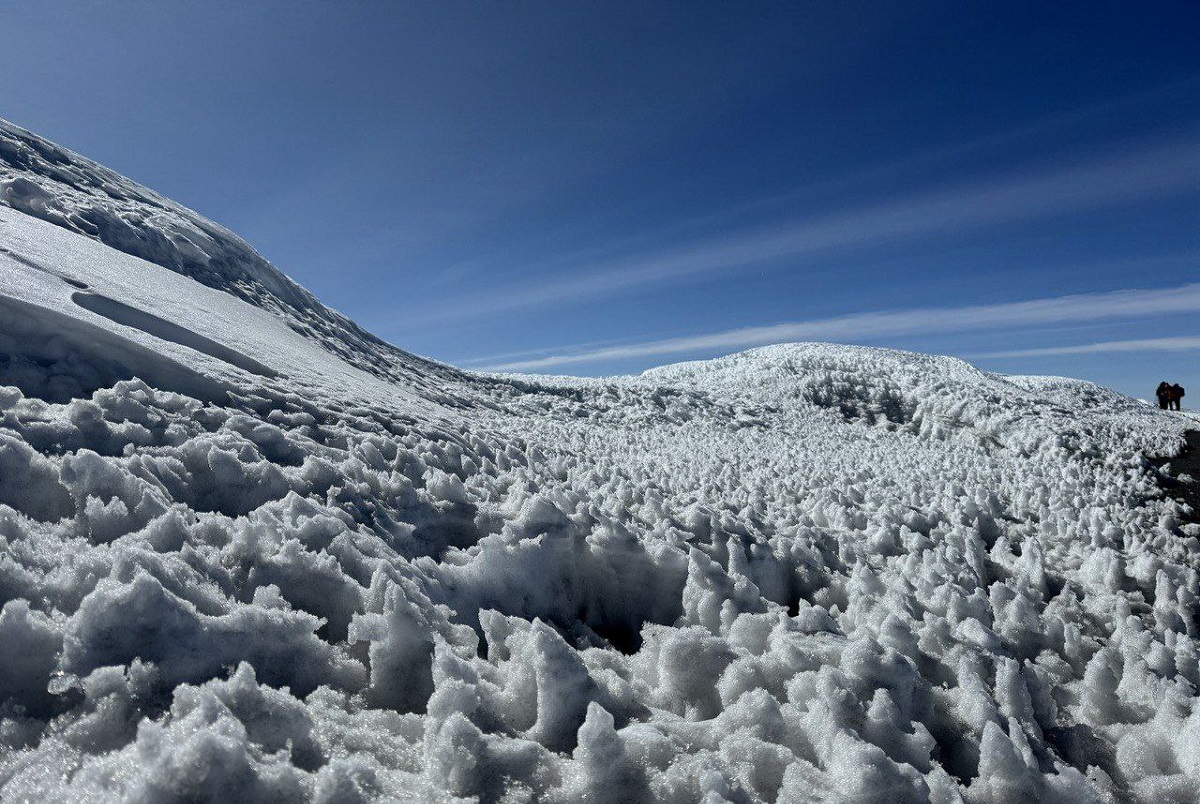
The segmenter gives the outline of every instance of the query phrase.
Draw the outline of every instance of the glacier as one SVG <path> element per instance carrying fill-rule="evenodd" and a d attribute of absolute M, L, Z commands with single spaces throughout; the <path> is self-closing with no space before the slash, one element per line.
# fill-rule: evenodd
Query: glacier
<path fill-rule="evenodd" d="M 3 801 L 128 801 L 837 802 L 1194 801 L 1200 782 L 1200 530 L 1193 509 L 1163 490 L 1196 481 L 1151 458 L 1177 456 L 1195 422 L 1076 379 L 992 375 L 952 358 L 832 344 L 791 344 L 605 379 L 475 374 L 407 353 L 373 336 L 296 285 L 233 233 L 136 183 L 12 124 L 0 123 L 0 793 Z"/>

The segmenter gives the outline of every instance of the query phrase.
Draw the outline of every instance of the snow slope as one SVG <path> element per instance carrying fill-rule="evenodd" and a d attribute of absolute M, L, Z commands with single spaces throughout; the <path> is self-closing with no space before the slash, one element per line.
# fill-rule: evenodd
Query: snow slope
<path fill-rule="evenodd" d="M 311 294 L 286 277 L 232 232 L 96 163 L 7 122 L 0 119 L 0 204 L 98 241 L 114 249 L 158 265 L 276 314 L 290 327 L 355 366 L 387 378 L 425 386 L 429 378 L 453 378 L 458 374 L 448 367 L 404 352 L 367 333 L 347 318 L 325 307 Z"/>
<path fill-rule="evenodd" d="M 1197 532 L 1190 509 L 1162 496 L 1146 455 L 1174 453 L 1190 421 L 1076 380 L 993 376 L 950 358 L 823 344 L 794 344 L 610 379 L 476 376 L 389 347 L 322 306 L 224 229 L 84 159 L 5 123 L 0 130 L 0 799 L 6 800 L 621 801 L 1193 801 L 1200 776 Z"/>

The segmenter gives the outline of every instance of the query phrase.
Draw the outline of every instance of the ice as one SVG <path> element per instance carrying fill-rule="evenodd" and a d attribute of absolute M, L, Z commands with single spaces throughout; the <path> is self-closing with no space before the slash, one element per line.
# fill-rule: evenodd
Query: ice
<path fill-rule="evenodd" d="M 1189 801 L 1200 783 L 1196 512 L 1163 494 L 1150 456 L 1176 455 L 1192 421 L 1074 379 L 991 375 L 953 358 L 826 344 L 791 344 L 610 379 L 470 375 L 390 347 L 323 306 L 226 230 L 106 169 L 13 126 L 0 124 L 0 792 L 3 800 L 620 801 L 844 802 Z"/>

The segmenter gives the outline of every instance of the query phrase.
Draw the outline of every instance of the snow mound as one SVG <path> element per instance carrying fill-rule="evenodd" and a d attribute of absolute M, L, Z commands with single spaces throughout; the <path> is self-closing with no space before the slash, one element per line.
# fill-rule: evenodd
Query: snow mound
<path fill-rule="evenodd" d="M 1192 509 L 1162 494 L 1150 455 L 1175 454 L 1191 421 L 1072 379 L 993 376 L 951 358 L 824 344 L 794 344 L 610 379 L 473 376 L 420 360 L 371 339 L 282 278 L 228 232 L 98 166 L 10 126 L 0 129 L 8 206 L 0 212 L 0 792 L 3 800 L 129 800 L 841 802 L 1192 801 L 1200 778 L 1199 532 Z M 147 244 L 133 248 L 118 233 L 128 224 Z"/>

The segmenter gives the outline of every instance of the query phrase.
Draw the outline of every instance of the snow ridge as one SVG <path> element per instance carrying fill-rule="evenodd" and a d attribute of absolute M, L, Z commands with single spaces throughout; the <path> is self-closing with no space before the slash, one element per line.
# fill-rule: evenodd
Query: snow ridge
<path fill-rule="evenodd" d="M 450 368 L 396 349 L 320 303 L 314 296 L 281 273 L 239 237 L 223 227 L 105 167 L 0 118 L 0 204 L 99 241 L 108 246 L 193 279 L 283 317 L 290 326 L 354 365 L 384 377 L 411 381 L 421 376 L 455 376 Z"/>
<path fill-rule="evenodd" d="M 0 791 L 2 800 L 125 800 L 842 802 L 1191 801 L 1200 778 L 1199 532 L 1192 509 L 1163 495 L 1148 455 L 1175 454 L 1191 421 L 1072 379 L 993 376 L 951 358 L 827 344 L 790 344 L 618 378 L 479 377 L 428 363 L 373 340 L 302 292 L 226 231 L 102 168 L 10 126 L 0 129 L 0 321 Z M 152 246 L 131 246 L 117 231 L 140 232 Z"/>

